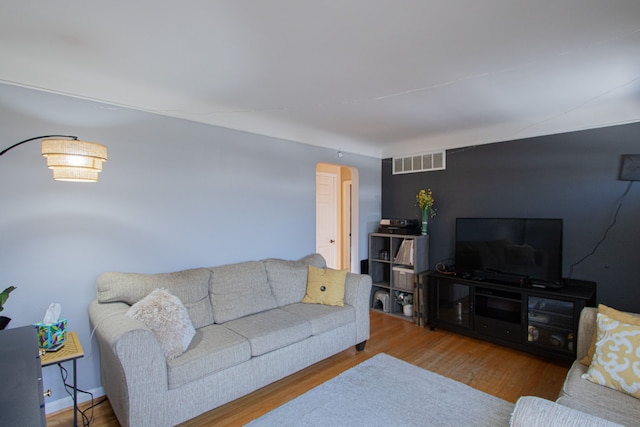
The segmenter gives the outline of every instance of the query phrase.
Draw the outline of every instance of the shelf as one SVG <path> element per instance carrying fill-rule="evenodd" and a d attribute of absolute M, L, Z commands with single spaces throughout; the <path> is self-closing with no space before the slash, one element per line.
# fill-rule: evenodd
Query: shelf
<path fill-rule="evenodd" d="M 390 283 L 388 282 L 376 282 L 371 284 L 373 285 L 371 286 L 375 287 L 387 289 L 390 289 Z"/>
<path fill-rule="evenodd" d="M 404 235 L 377 233 L 371 233 L 369 236 L 369 253 L 370 261 L 378 262 L 383 261 L 389 262 L 392 265 L 405 266 L 413 269 L 415 274 L 425 272 L 429 270 L 428 256 L 429 236 L 415 235 Z M 406 260 L 397 260 L 398 253 L 404 241 L 412 241 L 413 249 L 413 263 L 407 263 Z M 381 254 L 387 253 L 389 257 L 388 261 Z"/>
<path fill-rule="evenodd" d="M 564 332 L 572 332 L 572 328 L 571 327 L 567 327 L 542 323 L 540 323 L 533 321 L 529 320 L 528 324 L 542 329 L 552 330 Z"/>
<path fill-rule="evenodd" d="M 488 318 L 492 318 L 497 320 L 519 325 L 521 324 L 520 311 L 516 312 L 509 311 L 505 310 L 486 310 L 482 311 L 476 310 L 476 315 L 482 315 Z"/>
<path fill-rule="evenodd" d="M 569 314 L 558 313 L 540 310 L 534 309 L 528 309 L 528 311 L 534 313 L 538 313 L 547 315 L 559 318 L 573 319 L 573 316 Z"/>
<path fill-rule="evenodd" d="M 384 291 L 389 293 L 388 312 L 377 310 L 386 314 L 390 314 L 408 320 L 413 320 L 424 326 L 426 305 L 424 302 L 426 297 L 426 292 L 418 290 L 421 282 L 424 290 L 425 281 L 420 282 L 419 276 L 428 272 L 428 247 L 429 237 L 418 235 L 404 235 L 377 233 L 370 233 L 369 238 L 369 269 L 368 273 L 372 279 L 373 285 L 371 293 L 371 309 L 380 309 L 379 304 L 380 293 L 376 298 L 376 292 Z M 408 317 L 403 315 L 402 307 L 394 300 L 397 292 L 414 295 L 414 316 Z"/>
<path fill-rule="evenodd" d="M 560 331 L 546 328 L 533 329 L 529 328 L 528 333 L 528 345 L 565 353 L 573 354 L 575 335 L 573 331 L 564 330 Z"/>

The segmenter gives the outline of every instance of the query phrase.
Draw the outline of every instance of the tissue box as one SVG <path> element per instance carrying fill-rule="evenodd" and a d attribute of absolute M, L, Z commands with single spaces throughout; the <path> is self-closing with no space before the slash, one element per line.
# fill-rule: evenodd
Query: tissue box
<path fill-rule="evenodd" d="M 35 323 L 34 326 L 37 330 L 38 344 L 39 348 L 49 350 L 58 348 L 64 344 L 67 338 L 67 319 L 60 319 L 56 322 L 52 323 Z"/>

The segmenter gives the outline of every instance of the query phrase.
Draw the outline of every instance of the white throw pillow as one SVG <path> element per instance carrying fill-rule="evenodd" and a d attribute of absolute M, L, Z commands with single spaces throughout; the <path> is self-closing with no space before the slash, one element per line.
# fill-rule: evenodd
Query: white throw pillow
<path fill-rule="evenodd" d="M 167 360 L 173 359 L 181 355 L 188 347 L 196 332 L 185 307 L 178 298 L 165 289 L 156 289 L 148 295 L 130 307 L 126 314 L 129 317 L 142 322 L 153 332 L 161 347 Z"/>

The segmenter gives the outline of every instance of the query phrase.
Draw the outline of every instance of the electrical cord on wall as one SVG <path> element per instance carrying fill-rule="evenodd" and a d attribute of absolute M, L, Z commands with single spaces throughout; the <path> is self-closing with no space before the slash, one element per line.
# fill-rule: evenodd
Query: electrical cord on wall
<path fill-rule="evenodd" d="M 573 274 L 573 269 L 584 261 L 591 256 L 595 254 L 600 245 L 605 241 L 609 232 L 613 227 L 616 224 L 618 215 L 623 203 L 623 202 L 630 190 L 634 181 L 630 181 L 628 185 L 623 193 L 619 198 L 618 204 L 615 211 L 612 222 L 606 229 L 603 234 L 601 238 L 594 247 L 591 252 L 582 257 L 581 259 L 574 263 L 570 265 L 569 271 L 568 278 L 571 278 Z"/>
<path fill-rule="evenodd" d="M 96 330 L 99 325 L 105 320 L 116 315 L 125 314 L 128 312 L 126 311 L 120 311 L 112 313 L 111 313 L 98 321 L 92 330 L 90 334 L 89 341 L 89 351 L 87 355 L 86 354 L 85 359 L 90 359 L 92 356 L 93 347 L 92 342 L 93 337 Z"/>

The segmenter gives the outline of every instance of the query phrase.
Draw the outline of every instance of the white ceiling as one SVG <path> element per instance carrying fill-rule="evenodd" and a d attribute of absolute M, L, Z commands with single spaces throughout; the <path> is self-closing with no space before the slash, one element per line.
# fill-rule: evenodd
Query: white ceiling
<path fill-rule="evenodd" d="M 0 81 L 221 126 L 378 157 L 388 157 L 640 121 L 640 0 L 280 0 L 100 1 L 3 1 L 0 7 Z"/>

